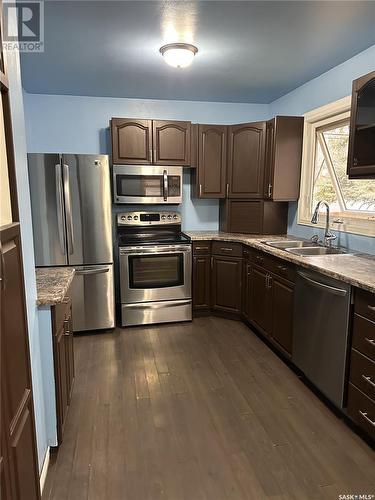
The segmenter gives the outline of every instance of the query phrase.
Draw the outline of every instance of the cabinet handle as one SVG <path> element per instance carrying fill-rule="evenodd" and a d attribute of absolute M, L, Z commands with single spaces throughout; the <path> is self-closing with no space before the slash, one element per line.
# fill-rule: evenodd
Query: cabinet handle
<path fill-rule="evenodd" d="M 365 376 L 367 375 L 362 374 L 362 378 L 371 385 L 371 386 L 375 388 L 375 384 L 372 380 L 370 376 Z"/>
<path fill-rule="evenodd" d="M 203 196 L 202 195 L 202 186 L 203 185 L 199 184 L 199 197 Z"/>
<path fill-rule="evenodd" d="M 213 257 L 211 257 L 211 269 L 213 269 Z"/>
<path fill-rule="evenodd" d="M 367 412 L 363 412 L 360 410 L 359 409 L 359 414 L 371 425 L 374 427 L 375 427 L 375 421 L 371 420 L 368 416 L 368 413 Z"/>
<path fill-rule="evenodd" d="M 368 309 L 373 312 L 375 312 L 375 306 L 368 305 Z"/>
<path fill-rule="evenodd" d="M 233 248 L 227 247 L 221 247 L 220 250 L 226 252 L 226 251 L 231 252 L 233 251 Z"/>
<path fill-rule="evenodd" d="M 257 255 L 256 258 L 257 260 L 262 262 L 263 260 L 264 262 L 264 257 Z"/>
<path fill-rule="evenodd" d="M 197 246 L 196 245 L 195 250 L 207 250 L 208 252 L 208 247 L 201 246 Z"/>
<path fill-rule="evenodd" d="M 4 254 L 2 250 L 1 251 L 1 275 L 2 273 L 1 280 L 1 289 L 4 290 L 6 289 L 6 272 Z"/>
<path fill-rule="evenodd" d="M 358 164 L 358 159 L 356 158 L 354 158 L 353 161 L 354 166 L 357 166 Z"/>
<path fill-rule="evenodd" d="M 375 346 L 375 340 L 373 339 L 367 338 L 369 337 L 365 337 L 365 342 L 366 340 L 369 344 L 370 342 L 370 345 Z"/>
<path fill-rule="evenodd" d="M 281 271 L 283 272 L 287 271 L 287 267 L 282 265 L 278 265 L 277 268 Z"/>
<path fill-rule="evenodd" d="M 226 196 L 228 199 L 229 195 L 229 183 L 227 183 L 226 186 Z"/>
<path fill-rule="evenodd" d="M 69 320 L 64 320 L 64 323 L 67 328 L 66 329 L 64 332 L 65 337 L 66 336 L 70 336 L 71 331 L 70 333 L 69 322 Z"/>
<path fill-rule="evenodd" d="M 150 161 L 152 164 L 153 160 L 153 153 L 152 149 L 149 150 Z"/>
<path fill-rule="evenodd" d="M 269 184 L 268 187 L 268 197 L 271 198 L 272 196 L 272 184 Z"/>
<path fill-rule="evenodd" d="M 156 150 L 155 148 L 153 151 L 153 161 L 156 162 L 157 161 Z"/>

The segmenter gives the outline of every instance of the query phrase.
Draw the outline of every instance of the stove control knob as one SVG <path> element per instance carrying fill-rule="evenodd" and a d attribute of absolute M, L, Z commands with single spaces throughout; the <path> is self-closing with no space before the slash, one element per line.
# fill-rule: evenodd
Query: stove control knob
<path fill-rule="evenodd" d="M 133 218 L 131 217 L 133 216 L 129 215 L 127 216 L 128 220 L 131 220 Z"/>
<path fill-rule="evenodd" d="M 169 218 L 167 219 L 171 219 L 172 217 L 170 213 L 167 217 Z"/>
<path fill-rule="evenodd" d="M 138 220 L 138 216 L 136 214 L 134 217 L 134 220 Z"/>
<path fill-rule="evenodd" d="M 161 218 L 163 220 L 165 220 L 166 216 L 164 215 L 162 215 Z"/>
<path fill-rule="evenodd" d="M 178 215 L 176 213 L 173 217 L 174 219 L 178 219 Z"/>
<path fill-rule="evenodd" d="M 121 216 L 121 220 L 125 220 L 127 218 L 125 216 Z"/>

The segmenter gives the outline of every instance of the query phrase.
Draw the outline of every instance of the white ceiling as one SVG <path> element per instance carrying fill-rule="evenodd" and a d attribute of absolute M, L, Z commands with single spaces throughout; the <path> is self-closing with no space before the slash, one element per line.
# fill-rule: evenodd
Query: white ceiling
<path fill-rule="evenodd" d="M 165 99 L 268 103 L 369 47 L 375 44 L 375 1 L 196 1 L 74 1 L 46 0 L 45 5 L 45 52 L 41 54 L 22 54 L 22 74 L 25 91 L 35 93 Z M 172 68 L 166 65 L 158 51 L 162 44 L 174 41 L 186 41 L 198 45 L 199 51 L 191 67 L 183 69 Z"/>

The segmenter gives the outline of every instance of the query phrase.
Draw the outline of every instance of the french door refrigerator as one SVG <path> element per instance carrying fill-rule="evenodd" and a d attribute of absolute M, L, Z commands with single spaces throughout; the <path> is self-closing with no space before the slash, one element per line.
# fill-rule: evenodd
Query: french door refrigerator
<path fill-rule="evenodd" d="M 111 328 L 115 327 L 114 312 L 113 255 L 112 241 L 111 198 L 108 156 L 103 155 L 45 154 L 28 154 L 28 164 L 33 226 L 36 267 L 67 266 L 74 267 L 76 272 L 71 289 L 74 331 L 80 331 Z"/>

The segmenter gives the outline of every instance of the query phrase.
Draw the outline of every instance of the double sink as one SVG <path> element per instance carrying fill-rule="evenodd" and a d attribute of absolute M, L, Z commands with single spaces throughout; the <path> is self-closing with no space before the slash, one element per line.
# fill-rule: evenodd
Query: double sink
<path fill-rule="evenodd" d="M 281 240 L 277 241 L 273 240 L 274 241 L 264 241 L 262 242 L 271 247 L 287 251 L 289 253 L 294 254 L 300 256 L 310 256 L 333 255 L 344 255 L 342 254 L 350 255 L 345 249 L 337 247 L 333 247 L 323 246 L 317 243 L 311 241 L 301 240 Z"/>

